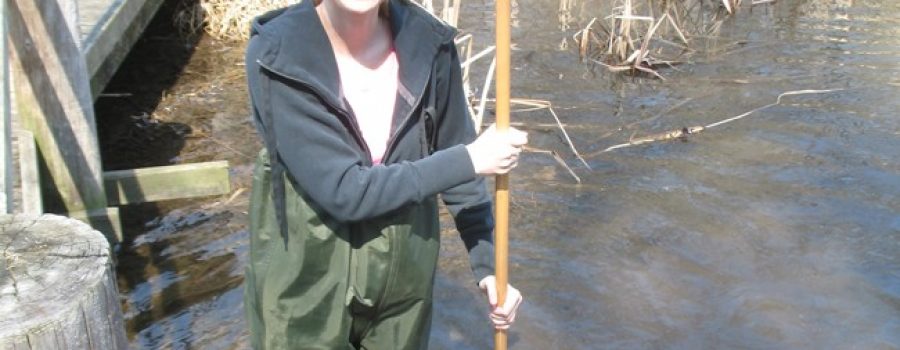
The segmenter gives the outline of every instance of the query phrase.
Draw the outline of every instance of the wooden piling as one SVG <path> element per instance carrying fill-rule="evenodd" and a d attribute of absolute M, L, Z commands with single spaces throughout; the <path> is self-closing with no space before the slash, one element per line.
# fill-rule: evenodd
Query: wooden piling
<path fill-rule="evenodd" d="M 80 221 L 50 214 L 39 216 L 18 214 L 12 215 L 0 215 L 0 280 L 0 344 L 1 349 L 126 349 L 128 344 L 113 270 L 109 244 L 103 235 Z"/>

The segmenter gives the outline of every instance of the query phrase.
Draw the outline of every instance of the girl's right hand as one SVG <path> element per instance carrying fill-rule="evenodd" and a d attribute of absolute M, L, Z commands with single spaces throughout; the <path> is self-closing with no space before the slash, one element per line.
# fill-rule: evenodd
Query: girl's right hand
<path fill-rule="evenodd" d="M 466 146 L 475 170 L 478 175 L 489 175 L 506 174 L 517 165 L 518 157 L 524 145 L 527 144 L 527 133 L 523 131 L 510 127 L 506 132 L 497 131 L 494 124 L 484 131 L 474 142 Z"/>

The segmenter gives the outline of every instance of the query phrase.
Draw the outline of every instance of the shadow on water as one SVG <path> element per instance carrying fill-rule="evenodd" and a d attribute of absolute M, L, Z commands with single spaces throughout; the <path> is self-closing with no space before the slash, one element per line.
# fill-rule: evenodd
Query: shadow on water
<path fill-rule="evenodd" d="M 96 103 L 104 168 L 110 170 L 225 160 L 229 161 L 232 193 L 220 197 L 178 200 L 130 205 L 120 208 L 125 236 L 119 254 L 117 271 L 128 333 L 132 348 L 165 349 L 209 348 L 216 349 L 246 348 L 246 333 L 243 319 L 241 282 L 247 253 L 246 212 L 252 156 L 259 148 L 249 117 L 241 65 L 243 47 L 212 41 L 202 35 L 184 38 L 173 25 L 173 12 L 193 4 L 193 0 L 171 0 L 165 2 Z"/>
<path fill-rule="evenodd" d="M 191 133 L 190 126 L 182 123 L 159 120 L 153 117 L 154 112 L 183 71 L 193 55 L 197 39 L 186 39 L 178 35 L 172 24 L 173 12 L 182 0 L 164 2 L 145 32 L 133 48 L 95 103 L 99 137 L 104 170 L 132 169 L 173 164 L 176 157 L 185 145 L 185 137 Z M 126 326 L 130 338 L 140 330 L 185 307 L 180 289 L 172 287 L 179 281 L 179 266 L 165 256 L 170 246 L 168 241 L 140 242 L 147 229 L 164 225 L 158 217 L 164 212 L 156 202 L 122 206 L 120 213 L 124 233 L 119 252 L 117 270 L 120 292 L 127 295 L 123 309 L 126 315 Z M 179 348 L 189 348 L 191 344 L 172 341 L 172 346 Z M 192 338 L 188 335 L 180 335 L 185 339 Z"/>

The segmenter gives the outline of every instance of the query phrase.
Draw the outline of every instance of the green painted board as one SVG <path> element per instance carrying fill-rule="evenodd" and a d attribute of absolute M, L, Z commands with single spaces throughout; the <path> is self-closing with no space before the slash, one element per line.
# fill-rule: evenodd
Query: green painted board
<path fill-rule="evenodd" d="M 218 195 L 230 193 L 230 186 L 227 160 L 201 163 L 104 172 L 104 182 L 109 205 L 119 205 Z"/>

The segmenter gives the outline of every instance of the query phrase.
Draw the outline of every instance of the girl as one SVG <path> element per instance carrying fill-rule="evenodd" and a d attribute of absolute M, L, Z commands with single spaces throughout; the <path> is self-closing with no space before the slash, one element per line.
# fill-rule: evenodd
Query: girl
<path fill-rule="evenodd" d="M 431 319 L 431 298 L 439 246 L 438 193 L 450 211 L 469 254 L 471 267 L 491 306 L 490 318 L 496 328 L 505 329 L 513 322 L 522 297 L 517 289 L 510 287 L 505 305 L 497 305 L 493 263 L 493 220 L 490 196 L 481 176 L 506 173 L 515 166 L 522 147 L 527 141 L 526 133 L 513 129 L 503 134 L 490 128 L 476 139 L 461 85 L 460 64 L 453 40 L 456 31 L 408 0 L 304 0 L 301 4 L 256 18 L 245 58 L 254 120 L 266 146 L 256 164 L 251 202 L 251 259 L 245 279 L 245 299 L 253 346 L 259 349 L 426 349 Z"/>

